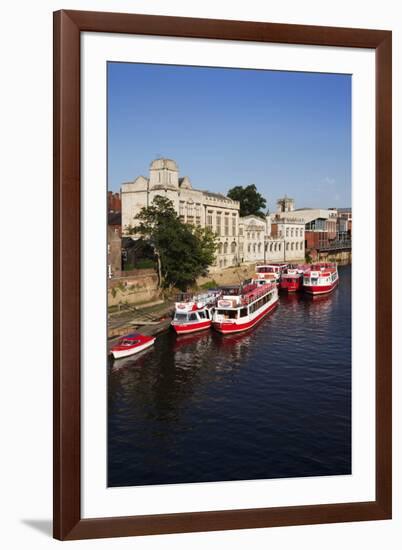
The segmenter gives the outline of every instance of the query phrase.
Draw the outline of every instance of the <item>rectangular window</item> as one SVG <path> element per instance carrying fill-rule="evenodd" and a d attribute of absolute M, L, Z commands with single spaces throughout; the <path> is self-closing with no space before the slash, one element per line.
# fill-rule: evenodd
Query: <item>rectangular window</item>
<path fill-rule="evenodd" d="M 207 214 L 207 227 L 212 230 L 213 226 L 213 213 L 212 211 L 208 211 Z"/>
<path fill-rule="evenodd" d="M 236 236 L 236 217 L 234 214 L 232 217 L 232 235 L 235 236 Z"/>
<path fill-rule="evenodd" d="M 216 232 L 219 237 L 221 234 L 221 213 L 219 212 L 217 213 L 216 228 Z"/>
<path fill-rule="evenodd" d="M 229 216 L 227 215 L 225 215 L 225 236 L 229 236 Z"/>

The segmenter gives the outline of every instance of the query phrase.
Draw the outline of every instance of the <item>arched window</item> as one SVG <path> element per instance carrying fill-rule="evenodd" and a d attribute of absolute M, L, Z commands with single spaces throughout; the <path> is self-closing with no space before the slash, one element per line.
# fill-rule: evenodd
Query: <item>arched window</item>
<path fill-rule="evenodd" d="M 293 237 L 294 231 L 292 227 L 291 232 L 291 237 Z"/>
<path fill-rule="evenodd" d="M 234 254 L 236 253 L 236 244 L 237 243 L 233 242 L 231 244 L 231 253 Z"/>
<path fill-rule="evenodd" d="M 228 244 L 226 241 L 224 244 L 224 254 L 227 254 L 228 252 Z"/>
<path fill-rule="evenodd" d="M 272 252 L 273 248 L 273 243 L 270 243 L 270 252 Z"/>
<path fill-rule="evenodd" d="M 300 250 L 302 250 L 304 245 L 304 241 L 301 241 L 300 244 Z"/>
<path fill-rule="evenodd" d="M 295 247 L 296 250 L 298 250 L 298 242 L 296 242 Z"/>
<path fill-rule="evenodd" d="M 251 250 L 251 244 L 248 244 L 248 251 L 250 254 Z"/>
<path fill-rule="evenodd" d="M 303 229 L 300 229 L 300 237 L 304 236 L 303 235 Z"/>
<path fill-rule="evenodd" d="M 295 231 L 295 237 L 298 237 L 298 228 L 296 228 Z"/>
<path fill-rule="evenodd" d="M 259 243 L 258 246 L 258 251 L 260 254 L 261 250 L 261 243 Z"/>
<path fill-rule="evenodd" d="M 286 237 L 290 236 L 289 235 L 289 228 L 286 228 Z"/>
<path fill-rule="evenodd" d="M 278 246 L 278 250 L 281 251 L 281 243 L 279 243 Z"/>
<path fill-rule="evenodd" d="M 286 249 L 288 252 L 289 248 L 289 242 L 287 242 L 286 245 Z"/>
<path fill-rule="evenodd" d="M 291 249 L 293 252 L 294 248 L 294 244 L 292 241 L 291 245 Z"/>
<path fill-rule="evenodd" d="M 274 246 L 274 250 L 276 253 L 277 249 L 277 243 L 275 243 Z"/>
<path fill-rule="evenodd" d="M 253 249 L 254 254 L 256 251 L 256 245 L 254 242 Z"/>
<path fill-rule="evenodd" d="M 222 250 L 223 246 L 221 242 L 218 244 L 218 253 L 221 254 L 222 254 Z"/>

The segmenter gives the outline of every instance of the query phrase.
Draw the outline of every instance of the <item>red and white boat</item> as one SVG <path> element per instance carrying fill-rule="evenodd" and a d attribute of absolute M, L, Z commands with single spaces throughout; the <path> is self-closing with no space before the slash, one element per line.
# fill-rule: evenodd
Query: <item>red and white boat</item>
<path fill-rule="evenodd" d="M 258 285 L 254 282 L 236 287 L 228 287 L 223 291 L 222 296 L 218 301 L 214 311 L 212 320 L 214 329 L 223 334 L 229 334 L 239 332 L 250 329 L 253 327 L 277 306 L 279 298 L 276 283 L 268 282 L 262 285 Z"/>
<path fill-rule="evenodd" d="M 308 270 L 303 273 L 303 290 L 308 293 L 314 295 L 322 295 L 333 291 L 337 286 L 339 282 L 339 276 L 336 263 L 318 263 L 310 265 Z"/>
<path fill-rule="evenodd" d="M 113 347 L 111 348 L 111 352 L 115 360 L 122 358 L 127 357 L 140 352 L 148 348 L 154 344 L 156 338 L 154 337 L 146 336 L 139 333 L 131 333 L 119 339 L 118 343 Z"/>
<path fill-rule="evenodd" d="M 212 314 L 213 308 L 216 304 L 217 297 L 220 293 L 216 291 L 211 291 L 205 294 L 190 297 L 186 297 L 181 301 L 175 303 L 175 313 L 171 325 L 177 334 L 187 334 L 208 329 L 212 326 Z"/>
<path fill-rule="evenodd" d="M 273 281 L 279 283 L 282 273 L 288 266 L 288 264 L 264 264 L 262 265 L 256 265 L 256 274 L 258 280 L 264 279 L 268 281 Z"/>
<path fill-rule="evenodd" d="M 305 266 L 290 266 L 282 272 L 280 283 L 280 289 L 289 293 L 294 292 L 301 291 L 303 287 L 303 274 L 307 267 Z"/>

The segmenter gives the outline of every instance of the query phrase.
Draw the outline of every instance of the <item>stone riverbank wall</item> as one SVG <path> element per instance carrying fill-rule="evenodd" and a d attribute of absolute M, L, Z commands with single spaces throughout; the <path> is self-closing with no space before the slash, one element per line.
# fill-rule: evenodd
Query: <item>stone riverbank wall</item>
<path fill-rule="evenodd" d="M 126 304 L 139 305 L 158 300 L 160 297 L 160 292 L 158 288 L 158 278 L 156 272 L 152 269 L 143 269 L 139 270 L 134 270 L 126 273 L 122 272 L 120 277 L 113 278 L 108 280 L 108 307 L 112 306 Z"/>

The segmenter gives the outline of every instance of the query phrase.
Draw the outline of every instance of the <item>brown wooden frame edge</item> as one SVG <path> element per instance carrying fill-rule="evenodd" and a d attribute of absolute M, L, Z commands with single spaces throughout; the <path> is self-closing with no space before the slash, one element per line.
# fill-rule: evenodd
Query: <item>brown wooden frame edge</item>
<path fill-rule="evenodd" d="M 282 526 L 324 523 L 391 519 L 392 507 L 391 379 L 392 235 L 391 227 L 392 135 L 392 35 L 390 31 L 278 24 L 256 22 L 185 18 L 115 13 L 62 10 L 54 13 L 54 537 L 63 540 Z M 168 36 L 367 48 L 376 49 L 376 321 L 376 501 L 368 502 L 305 506 L 87 519 L 81 519 L 80 422 L 80 33 L 85 31 Z"/>

